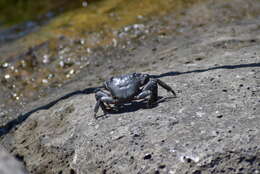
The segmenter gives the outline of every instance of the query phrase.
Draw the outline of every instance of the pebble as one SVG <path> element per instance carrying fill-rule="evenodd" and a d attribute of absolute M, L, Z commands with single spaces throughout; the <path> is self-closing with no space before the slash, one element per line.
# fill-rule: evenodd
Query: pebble
<path fill-rule="evenodd" d="M 75 71 L 76 70 L 72 69 L 69 71 L 69 75 L 70 73 L 71 75 L 75 73 Z"/>
<path fill-rule="evenodd" d="M 49 83 L 48 82 L 48 80 L 46 79 L 42 79 L 42 83 L 45 84 Z"/>
<path fill-rule="evenodd" d="M 3 77 L 6 79 L 10 79 L 11 76 L 8 74 L 7 74 Z"/>
<path fill-rule="evenodd" d="M 54 75 L 53 74 L 49 74 L 48 77 L 48 79 L 50 79 L 54 77 Z"/>
<path fill-rule="evenodd" d="M 7 68 L 9 65 L 10 64 L 6 62 L 4 63 L 3 63 L 2 67 L 5 68 Z"/>
<path fill-rule="evenodd" d="M 91 53 L 92 52 L 90 48 L 88 48 L 86 49 L 87 53 Z"/>
<path fill-rule="evenodd" d="M 63 68 L 65 64 L 64 61 L 60 61 L 59 64 L 59 66 Z"/>
<path fill-rule="evenodd" d="M 48 55 L 46 53 L 43 57 L 43 63 L 46 64 L 50 63 L 50 60 Z"/>
<path fill-rule="evenodd" d="M 83 1 L 82 3 L 82 7 L 87 7 L 88 6 L 88 2 L 87 1 Z"/>

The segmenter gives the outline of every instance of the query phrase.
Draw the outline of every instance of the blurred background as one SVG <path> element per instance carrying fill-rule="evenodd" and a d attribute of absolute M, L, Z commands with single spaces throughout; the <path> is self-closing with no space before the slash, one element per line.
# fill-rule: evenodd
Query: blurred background
<path fill-rule="evenodd" d="M 92 49 L 116 44 L 119 39 L 133 37 L 138 37 L 145 31 L 143 23 L 154 17 L 163 16 L 169 12 L 177 11 L 186 8 L 195 2 L 198 3 L 201 1 L 189 0 L 166 0 L 162 1 L 154 0 L 75 0 L 58 0 L 54 1 L 48 0 L 43 1 L 27 0 L 0 0 L 0 85 L 1 90 L 0 97 L 5 100 L 0 100 L 0 104 L 11 104 L 24 101 L 31 98 L 34 99 L 40 95 L 39 90 L 46 87 L 56 87 L 60 86 L 67 80 L 73 77 L 75 73 L 88 64 L 86 56 L 92 53 Z M 132 36 L 124 36 L 133 30 L 140 30 L 140 33 L 132 33 Z M 61 42 L 70 46 L 70 48 L 63 48 Z M 70 51 L 74 47 L 82 47 L 74 52 Z"/>
<path fill-rule="evenodd" d="M 47 0 L 43 1 L 23 0 L 2 0 L 0 1 L 0 5 L 1 17 L 0 15 L 1 24 L 5 26 L 10 26 L 18 23 L 25 22 L 31 20 L 40 20 L 46 18 L 44 17 L 49 17 L 55 14 L 57 14 L 63 11 L 70 10 L 77 8 L 79 8 L 82 1 L 78 0 L 71 1 L 69 0 L 59 0 L 55 1 Z"/>

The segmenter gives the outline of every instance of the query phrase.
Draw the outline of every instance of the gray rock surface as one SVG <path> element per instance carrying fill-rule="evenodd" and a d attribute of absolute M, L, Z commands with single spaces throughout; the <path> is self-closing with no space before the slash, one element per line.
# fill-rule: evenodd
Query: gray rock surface
<path fill-rule="evenodd" d="M 260 167 L 260 123 L 259 91 L 260 79 L 260 19 L 247 23 L 228 25 L 212 32 L 202 33 L 196 37 L 188 40 L 177 38 L 166 45 L 159 51 L 154 54 L 147 55 L 159 61 L 149 74 L 157 74 L 177 92 L 178 98 L 170 98 L 166 101 L 151 109 L 144 109 L 141 104 L 134 103 L 118 114 L 109 114 L 96 120 L 93 117 L 93 108 L 95 101 L 93 95 L 78 95 L 59 102 L 48 110 L 40 110 L 32 114 L 13 134 L 13 138 L 6 136 L 5 140 L 14 146 L 13 153 L 21 155 L 31 173 L 160 173 L 260 173 Z M 160 90 L 160 96 L 169 96 L 165 91 Z M 230 33 L 235 27 L 236 33 L 235 37 Z M 143 56 L 142 52 L 135 57 Z"/>
<path fill-rule="evenodd" d="M 21 162 L 19 162 L 13 157 L 0 145 L 0 174 L 27 174 L 27 172 Z"/>
<path fill-rule="evenodd" d="M 260 17 L 226 24 L 205 26 L 195 31 L 188 29 L 178 36 L 160 36 L 152 41 L 148 41 L 130 54 L 123 57 L 121 61 L 129 60 L 129 64 L 137 63 L 123 72 L 130 72 L 138 71 L 153 74 L 167 83 L 177 92 L 178 98 L 173 98 L 160 88 L 159 95 L 163 97 L 168 96 L 167 100 L 148 110 L 139 102 L 125 107 L 122 111 L 104 116 L 99 111 L 100 116 L 96 121 L 93 117 L 93 108 L 95 104 L 94 95 L 73 95 L 60 100 L 50 107 L 40 107 L 31 112 L 26 120 L 13 131 L 3 137 L 1 143 L 14 154 L 21 156 L 30 173 L 80 174 L 91 173 L 159 173 L 180 174 L 184 173 L 201 174 L 220 173 L 233 174 L 256 174 L 260 172 L 260 35 Z M 88 78 L 85 74 L 81 74 L 78 81 L 66 87 L 71 88 L 82 85 Z M 105 69 L 100 73 L 105 73 L 109 70 Z"/>

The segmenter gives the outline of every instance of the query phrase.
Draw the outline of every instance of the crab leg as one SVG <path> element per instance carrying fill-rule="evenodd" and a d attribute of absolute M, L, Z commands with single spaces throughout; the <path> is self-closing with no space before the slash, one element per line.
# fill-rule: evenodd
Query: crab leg
<path fill-rule="evenodd" d="M 103 99 L 105 99 L 110 97 L 108 93 L 104 91 L 100 90 L 98 91 L 97 91 L 95 95 L 97 103 L 96 104 L 94 108 L 94 115 L 96 118 L 96 114 L 98 111 L 100 106 L 101 108 L 105 114 L 106 110 L 107 110 L 105 104 L 103 103 L 107 101 Z"/>
<path fill-rule="evenodd" d="M 150 90 L 146 90 L 142 92 L 138 95 L 137 95 L 135 99 L 137 100 L 146 98 L 146 97 L 151 95 L 152 92 Z"/>
<path fill-rule="evenodd" d="M 148 102 L 148 106 L 151 106 L 152 103 L 156 102 L 158 95 L 158 87 L 157 83 L 155 79 L 150 79 L 148 83 L 146 84 L 142 90 L 142 92 L 138 95 L 136 97 L 137 101 L 139 99 L 143 99 L 147 97 L 149 97 Z"/>
<path fill-rule="evenodd" d="M 156 80 L 158 84 L 169 92 L 173 92 L 172 93 L 176 98 L 176 94 L 172 88 L 164 82 L 158 79 L 156 79 Z"/>
<path fill-rule="evenodd" d="M 101 104 L 101 100 L 100 99 L 98 100 L 97 101 L 94 108 L 94 116 L 96 116 L 97 111 L 98 113 L 99 107 Z M 102 104 L 103 104 L 103 103 L 102 102 Z M 101 107 L 102 107 L 102 106 L 101 105 Z"/>
<path fill-rule="evenodd" d="M 95 95 L 97 103 L 96 104 L 94 108 L 94 117 L 96 117 L 96 113 L 97 113 L 99 109 L 99 105 L 100 106 L 104 113 L 105 115 L 108 109 L 106 109 L 108 108 L 106 107 L 111 108 L 110 104 L 117 104 L 118 102 L 118 100 L 113 98 L 108 92 L 102 90 L 98 90 L 100 91 L 97 91 Z"/>

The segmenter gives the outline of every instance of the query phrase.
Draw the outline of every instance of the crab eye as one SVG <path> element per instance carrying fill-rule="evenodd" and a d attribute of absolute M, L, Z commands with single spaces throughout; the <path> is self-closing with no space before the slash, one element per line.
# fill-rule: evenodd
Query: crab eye
<path fill-rule="evenodd" d="M 142 77 L 142 84 L 146 84 L 149 80 L 149 75 L 147 74 L 143 74 Z"/>
<path fill-rule="evenodd" d="M 149 75 L 148 74 L 144 74 L 143 77 L 145 80 L 149 79 Z"/>

